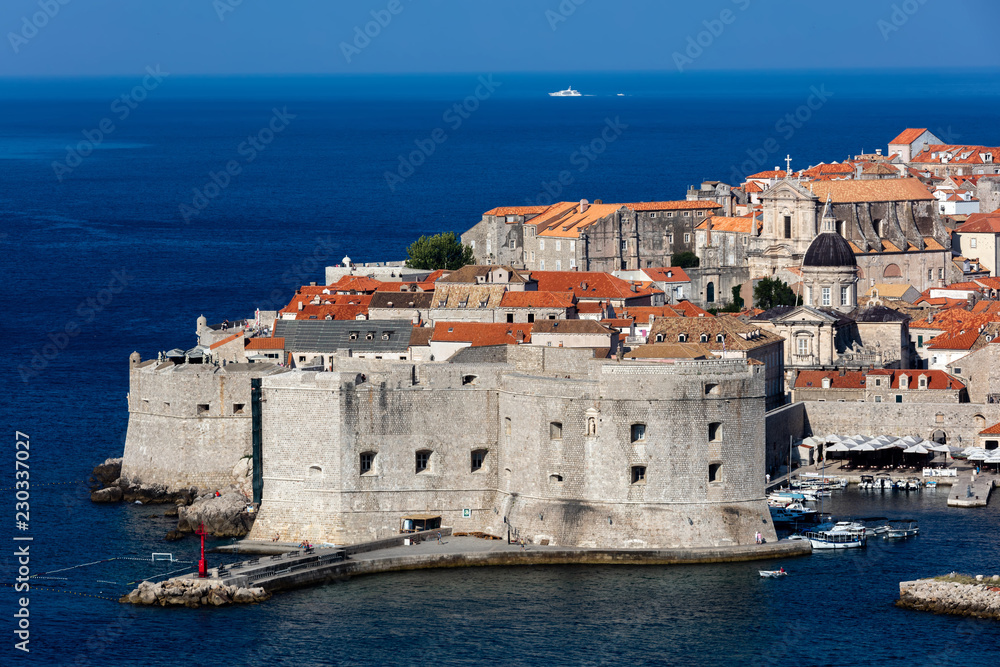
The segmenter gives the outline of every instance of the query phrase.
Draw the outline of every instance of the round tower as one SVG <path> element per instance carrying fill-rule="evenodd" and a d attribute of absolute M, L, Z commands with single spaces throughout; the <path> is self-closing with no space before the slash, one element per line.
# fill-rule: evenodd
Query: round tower
<path fill-rule="evenodd" d="M 836 230 L 836 221 L 832 211 L 830 196 L 828 196 L 821 222 L 821 230 L 806 251 L 802 264 L 803 281 L 805 288 L 803 304 L 819 308 L 832 308 L 845 313 L 849 312 L 857 306 L 857 262 L 851 246 Z"/>
<path fill-rule="evenodd" d="M 134 368 L 138 366 L 142 361 L 140 353 L 134 351 L 129 358 L 129 362 L 130 368 Z"/>

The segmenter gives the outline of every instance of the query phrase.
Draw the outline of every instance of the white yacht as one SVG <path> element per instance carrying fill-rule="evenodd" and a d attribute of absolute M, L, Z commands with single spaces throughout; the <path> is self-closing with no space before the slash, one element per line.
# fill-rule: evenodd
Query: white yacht
<path fill-rule="evenodd" d="M 575 97 L 582 96 L 579 91 L 575 90 L 572 87 L 568 87 L 567 89 L 555 92 L 549 93 L 550 96 L 557 97 Z"/>

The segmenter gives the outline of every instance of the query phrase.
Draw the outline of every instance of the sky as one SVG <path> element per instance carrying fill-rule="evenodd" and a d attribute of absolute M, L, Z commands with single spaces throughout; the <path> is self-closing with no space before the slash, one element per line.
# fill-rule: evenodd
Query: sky
<path fill-rule="evenodd" d="M 652 0 L 4 0 L 0 15 L 4 44 L 0 45 L 0 77 L 62 77 L 131 75 L 155 64 L 179 75 L 510 72 L 767 70 L 771 69 L 999 67 L 1000 55 L 994 36 L 1000 13 L 998 0 L 708 0 L 704 1 Z"/>

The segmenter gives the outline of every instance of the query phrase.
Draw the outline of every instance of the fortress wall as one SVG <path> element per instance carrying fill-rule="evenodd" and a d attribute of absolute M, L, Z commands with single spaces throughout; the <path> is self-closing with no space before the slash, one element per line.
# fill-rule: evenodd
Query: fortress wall
<path fill-rule="evenodd" d="M 468 532 L 482 529 L 484 514 L 495 514 L 493 500 L 497 483 L 496 393 L 474 385 L 451 388 L 388 388 L 372 382 L 353 385 L 353 373 L 303 373 L 264 381 L 264 489 L 262 509 L 250 537 L 268 540 L 277 533 L 284 539 L 354 543 L 398 534 L 401 516 L 414 513 L 441 514 L 445 524 Z M 309 489 L 307 467 L 322 466 L 322 491 Z M 470 469 L 473 449 L 488 449 L 483 468 L 474 472 Z M 430 450 L 430 469 L 416 473 L 416 451 Z M 375 452 L 374 470 L 361 475 L 360 456 L 365 452 Z M 463 518 L 463 509 L 471 510 L 471 518 Z"/>
<path fill-rule="evenodd" d="M 264 379 L 262 386 L 263 493 L 261 507 L 251 533 L 251 539 L 269 539 L 278 533 L 285 540 L 337 541 L 342 530 L 339 514 L 341 510 L 340 488 L 344 474 L 340 452 L 341 427 L 340 390 L 343 384 L 353 379 L 354 373 L 326 373 L 304 372 L 286 374 Z"/>
<path fill-rule="evenodd" d="M 504 510 L 514 528 L 535 541 L 546 539 L 551 543 L 622 548 L 637 546 L 686 546 L 750 541 L 768 513 L 763 501 L 763 379 L 743 362 L 692 367 L 605 365 L 599 392 L 589 396 L 560 396 L 554 390 L 559 381 L 536 382 L 536 391 L 527 393 L 517 377 L 509 380 L 500 396 L 501 422 L 511 419 L 511 435 L 504 433 L 501 490 L 505 493 Z M 722 463 L 722 482 L 709 482 L 709 463 Z M 708 423 L 722 423 L 722 434 L 717 441 L 708 441 Z M 645 440 L 632 442 L 632 425 L 640 422 L 646 426 Z M 646 466 L 645 482 L 631 483 L 632 466 Z M 552 439 L 551 422 L 561 423 L 561 437 Z M 718 385 L 718 392 L 705 396 L 705 382 Z M 587 419 L 596 418 L 596 433 L 589 435 Z"/>
<path fill-rule="evenodd" d="M 147 486 L 161 485 L 173 490 L 195 486 L 203 491 L 223 487 L 235 481 L 245 467 L 240 458 L 251 452 L 250 373 L 228 374 L 209 366 L 176 366 L 155 370 L 155 364 L 130 371 L 129 418 L 122 468 L 122 478 Z M 242 415 L 233 412 L 242 404 Z M 206 411 L 200 405 L 208 406 Z"/>
<path fill-rule="evenodd" d="M 764 434 L 763 372 L 743 362 L 690 363 L 673 365 L 607 364 L 591 363 L 597 368 L 584 380 L 509 374 L 500 378 L 501 389 L 483 385 L 389 387 L 376 382 L 354 383 L 356 373 L 291 373 L 264 380 L 264 500 L 251 537 L 350 543 L 396 535 L 401 517 L 413 513 L 439 514 L 455 530 L 506 535 L 505 517 L 517 534 L 555 544 L 621 548 L 749 543 L 756 530 L 771 531 L 763 498 Z M 477 370 L 486 378 L 496 368 L 472 365 L 439 371 L 435 363 L 419 369 L 441 384 Z M 375 452 L 375 469 L 362 475 L 359 458 L 363 452 Z M 482 470 L 471 470 L 471 452 L 476 449 L 488 450 Z M 429 470 L 416 472 L 416 454 L 423 449 L 431 452 Z M 631 442 L 631 427 L 635 422 L 647 425 L 644 441 Z M 632 484 L 632 465 L 646 465 L 645 482 Z M 721 480 L 709 483 L 709 464 L 722 463 Z M 709 423 L 722 424 L 719 439 L 709 442 Z M 562 423 L 561 437 L 552 437 L 552 421 Z M 588 434 L 590 417 L 595 418 L 596 433 Z"/>

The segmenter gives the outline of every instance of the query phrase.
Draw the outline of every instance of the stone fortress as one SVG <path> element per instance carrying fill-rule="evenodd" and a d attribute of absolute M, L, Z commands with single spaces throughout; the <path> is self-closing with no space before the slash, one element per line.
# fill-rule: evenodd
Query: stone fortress
<path fill-rule="evenodd" d="M 775 538 L 764 496 L 764 365 L 743 360 L 707 360 L 644 364 L 597 360 L 587 350 L 509 345 L 461 352 L 448 362 L 420 362 L 337 357 L 328 369 L 290 370 L 265 363 L 216 366 L 130 359 L 130 419 L 121 476 L 135 482 L 174 489 L 196 485 L 204 492 L 246 474 L 253 448 L 254 410 L 260 410 L 261 505 L 250 538 L 350 544 L 399 534 L 402 517 L 415 513 L 438 515 L 457 531 L 527 539 L 528 543 L 605 548 L 665 548 L 749 544 L 757 531 Z M 259 404 L 252 407 L 251 383 L 261 382 Z"/>

